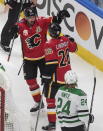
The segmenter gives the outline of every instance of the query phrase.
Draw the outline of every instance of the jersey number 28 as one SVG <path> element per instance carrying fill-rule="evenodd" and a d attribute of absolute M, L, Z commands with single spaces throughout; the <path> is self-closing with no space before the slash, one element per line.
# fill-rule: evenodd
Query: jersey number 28
<path fill-rule="evenodd" d="M 68 48 L 64 50 L 60 50 L 58 53 L 58 56 L 61 56 L 60 64 L 59 65 L 60 67 L 67 66 L 69 63 L 70 65 L 69 53 L 69 49 Z"/>

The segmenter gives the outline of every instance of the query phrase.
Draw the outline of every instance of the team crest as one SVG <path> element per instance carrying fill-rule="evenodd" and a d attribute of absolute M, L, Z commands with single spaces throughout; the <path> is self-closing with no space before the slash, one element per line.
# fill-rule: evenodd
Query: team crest
<path fill-rule="evenodd" d="M 40 38 L 40 34 L 35 34 L 32 36 L 27 38 L 26 41 L 28 48 L 33 49 L 35 47 L 39 46 L 41 42 L 41 40 L 39 40 L 35 41 L 36 38 Z"/>
<path fill-rule="evenodd" d="M 45 55 L 48 55 L 53 53 L 52 49 L 51 48 L 47 48 L 46 50 L 45 48 Z"/>
<path fill-rule="evenodd" d="M 28 30 L 24 30 L 23 33 L 24 36 L 27 36 L 28 34 Z"/>
<path fill-rule="evenodd" d="M 36 29 L 36 33 L 38 33 L 42 31 L 43 30 L 39 27 L 41 26 L 37 26 Z"/>

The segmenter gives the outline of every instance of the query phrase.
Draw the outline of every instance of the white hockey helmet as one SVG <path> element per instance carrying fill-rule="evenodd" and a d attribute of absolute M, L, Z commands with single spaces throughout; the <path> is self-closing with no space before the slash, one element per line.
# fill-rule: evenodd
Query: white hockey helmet
<path fill-rule="evenodd" d="M 76 73 L 74 71 L 70 70 L 71 71 L 67 71 L 64 76 L 64 77 L 66 84 L 77 84 L 78 79 Z"/>

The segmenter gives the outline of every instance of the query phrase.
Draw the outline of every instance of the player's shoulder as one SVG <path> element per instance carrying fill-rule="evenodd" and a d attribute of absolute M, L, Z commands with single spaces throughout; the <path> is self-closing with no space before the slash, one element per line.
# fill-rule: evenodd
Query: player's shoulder
<path fill-rule="evenodd" d="M 86 96 L 87 95 L 83 90 L 78 88 L 73 88 L 75 89 L 75 93 L 79 96 Z"/>
<path fill-rule="evenodd" d="M 86 96 L 87 94 L 82 90 L 78 88 L 68 88 L 64 86 L 63 85 L 60 89 L 60 90 L 65 91 L 78 96 Z"/>

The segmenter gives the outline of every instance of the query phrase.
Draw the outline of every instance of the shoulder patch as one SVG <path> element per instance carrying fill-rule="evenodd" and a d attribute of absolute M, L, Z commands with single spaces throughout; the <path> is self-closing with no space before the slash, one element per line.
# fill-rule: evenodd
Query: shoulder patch
<path fill-rule="evenodd" d="M 53 52 L 52 48 L 46 48 L 45 51 L 45 55 L 48 55 L 53 53 Z"/>

